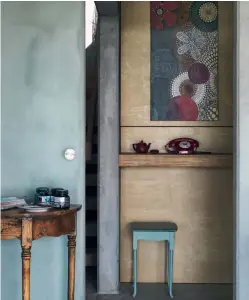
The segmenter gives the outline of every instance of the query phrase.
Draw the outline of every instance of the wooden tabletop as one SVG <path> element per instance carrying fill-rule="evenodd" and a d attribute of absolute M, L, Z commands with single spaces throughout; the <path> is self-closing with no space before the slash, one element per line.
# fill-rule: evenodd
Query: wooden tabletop
<path fill-rule="evenodd" d="M 19 208 L 15 208 L 7 210 L 1 211 L 1 218 L 9 218 L 16 219 L 27 218 L 54 217 L 61 216 L 73 213 L 79 211 L 82 207 L 82 205 L 71 205 L 70 208 L 66 209 L 50 208 L 52 209 L 46 212 L 38 212 L 34 213 L 34 212 L 31 213 Z"/>

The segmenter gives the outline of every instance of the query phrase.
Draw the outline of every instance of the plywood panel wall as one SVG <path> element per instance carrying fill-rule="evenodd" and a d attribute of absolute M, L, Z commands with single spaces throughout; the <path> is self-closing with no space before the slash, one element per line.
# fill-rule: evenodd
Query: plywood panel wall
<path fill-rule="evenodd" d="M 185 283 L 223 283 L 232 282 L 232 201 L 232 170 L 190 169 L 172 169 L 146 168 L 142 169 L 128 168 L 121 171 L 121 220 L 120 229 L 121 235 L 120 278 L 121 282 L 131 282 L 132 267 L 131 252 L 132 254 L 131 233 L 127 224 L 134 221 L 161 221 L 168 220 L 176 222 L 180 228 L 176 234 L 174 265 L 174 282 Z M 163 243 L 157 242 L 139 242 L 138 249 L 138 282 L 164 282 L 165 251 Z"/>
<path fill-rule="evenodd" d="M 233 171 L 225 169 L 200 169 L 126 168 L 121 170 L 121 193 L 120 204 L 121 208 L 120 225 L 120 278 L 121 282 L 131 281 L 131 236 L 128 226 L 131 221 L 157 221 L 168 220 L 175 221 L 179 227 L 176 237 L 174 268 L 174 281 L 185 283 L 227 283 L 232 282 L 232 230 L 233 219 L 232 184 Z M 132 152 L 131 144 L 143 139 L 147 142 L 152 142 L 152 147 L 164 152 L 164 145 L 171 139 L 184 136 L 195 138 L 200 142 L 200 150 L 225 153 L 232 153 L 232 7 L 232 3 L 226 2 L 219 2 L 219 92 L 220 120 L 215 122 L 172 122 L 150 121 L 150 45 L 149 2 L 134 2 L 121 2 L 121 152 Z M 138 257 L 138 281 L 143 282 L 164 282 L 164 247 L 162 243 L 140 242 Z"/>

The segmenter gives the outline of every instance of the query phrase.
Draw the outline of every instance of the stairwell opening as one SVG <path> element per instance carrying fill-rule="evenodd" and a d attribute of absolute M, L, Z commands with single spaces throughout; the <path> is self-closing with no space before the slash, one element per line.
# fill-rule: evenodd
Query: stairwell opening
<path fill-rule="evenodd" d="M 96 125 L 94 128 L 94 143 L 92 146 L 91 159 L 86 162 L 86 225 L 86 284 L 86 288 L 87 294 L 96 293 L 97 289 L 97 216 L 97 183 L 98 163 L 97 165 L 98 157 L 98 150 L 97 139 L 98 131 Z"/>
<path fill-rule="evenodd" d="M 85 259 L 86 265 L 86 295 L 97 293 L 97 220 L 98 216 L 97 209 L 97 188 L 98 166 L 98 122 L 97 118 L 98 94 L 98 31 L 98 17 L 96 8 L 94 2 L 90 1 L 85 1 L 85 10 L 86 16 L 85 20 L 86 54 L 86 129 L 86 185 L 85 189 L 86 201 L 85 219 L 86 221 L 86 255 Z"/>

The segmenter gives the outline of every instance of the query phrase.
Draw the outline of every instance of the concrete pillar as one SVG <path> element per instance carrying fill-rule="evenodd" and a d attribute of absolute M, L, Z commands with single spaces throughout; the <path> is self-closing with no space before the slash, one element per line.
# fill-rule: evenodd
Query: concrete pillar
<path fill-rule="evenodd" d="M 236 273 L 235 281 L 236 285 L 234 299 L 239 300 L 248 299 L 249 291 L 249 136 L 248 132 L 249 120 L 249 93 L 248 89 L 249 77 L 249 72 L 248 68 L 249 64 L 249 53 L 248 49 L 249 43 L 249 37 L 248 33 L 249 23 L 249 2 L 237 2 L 237 11 L 235 11 L 236 18 L 235 23 L 235 38 L 234 49 L 236 49 L 236 54 L 234 74 L 234 85 L 236 87 L 235 97 L 236 101 L 234 106 L 235 112 L 234 116 L 235 124 L 235 129 L 234 136 L 236 140 L 235 147 L 235 151 L 236 155 L 235 159 L 236 185 L 236 193 L 235 197 L 236 201 L 236 233 L 235 237 L 236 251 L 235 250 L 236 256 L 234 262 Z"/>
<path fill-rule="evenodd" d="M 119 144 L 119 49 L 119 17 L 100 17 L 99 21 L 100 31 L 99 77 L 100 78 L 99 85 L 99 169 L 98 212 L 98 293 L 103 294 L 113 294 L 118 293 L 119 279 L 119 168 L 118 164 Z"/>

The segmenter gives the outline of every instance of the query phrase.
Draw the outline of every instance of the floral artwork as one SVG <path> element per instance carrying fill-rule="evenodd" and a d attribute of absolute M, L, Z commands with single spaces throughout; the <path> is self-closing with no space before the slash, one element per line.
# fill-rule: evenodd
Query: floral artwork
<path fill-rule="evenodd" d="M 151 121 L 215 121 L 219 119 L 218 84 L 218 2 L 202 1 L 191 2 L 191 1 L 155 1 L 150 2 L 151 26 Z"/>

